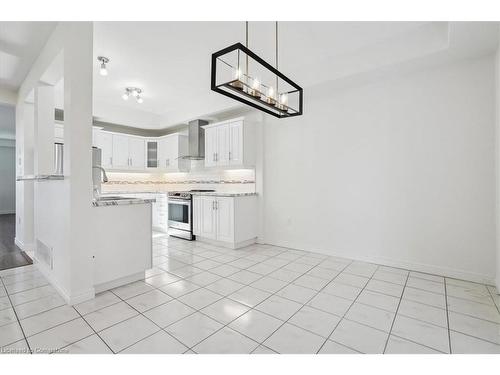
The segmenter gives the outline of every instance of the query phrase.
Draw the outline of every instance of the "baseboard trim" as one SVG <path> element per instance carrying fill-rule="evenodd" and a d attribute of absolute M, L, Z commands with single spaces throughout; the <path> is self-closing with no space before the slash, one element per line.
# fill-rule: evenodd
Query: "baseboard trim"
<path fill-rule="evenodd" d="M 20 241 L 16 236 L 14 239 L 15 244 L 22 250 L 26 252 L 34 252 L 34 244 L 32 243 L 28 244 L 24 244 L 24 242 Z"/>
<path fill-rule="evenodd" d="M 256 243 L 256 238 L 250 239 L 248 240 L 235 243 L 231 242 L 225 242 L 206 238 L 202 237 L 196 236 L 196 240 L 200 242 L 206 243 L 211 245 L 218 246 L 231 249 L 237 249 L 251 245 Z"/>
<path fill-rule="evenodd" d="M 37 268 L 49 282 L 56 290 L 61 297 L 65 300 L 66 304 L 71 306 L 91 299 L 95 297 L 95 290 L 94 288 L 75 294 L 71 295 L 68 291 L 59 285 L 59 284 L 45 264 L 41 262 L 35 257 L 33 259 L 33 263 Z"/>
<path fill-rule="evenodd" d="M 287 241 L 268 241 L 267 244 L 275 246 L 291 248 L 292 249 L 307 251 L 318 253 L 325 255 L 341 257 L 354 260 L 378 264 L 386 266 L 406 269 L 419 272 L 442 276 L 490 285 L 497 285 L 497 290 L 499 283 L 495 281 L 495 276 L 480 274 L 464 270 L 432 265 L 423 263 L 400 260 L 395 260 L 384 257 L 379 257 L 375 256 L 371 257 L 363 256 L 355 256 L 341 252 L 335 251 L 331 252 L 324 251 L 320 249 L 315 249 L 305 246 L 297 246 Z"/>
<path fill-rule="evenodd" d="M 100 293 L 107 290 L 111 289 L 131 283 L 137 281 L 146 279 L 145 278 L 145 272 L 141 272 L 121 278 L 111 281 L 107 282 L 97 285 L 94 287 L 95 291 L 95 293 Z"/>

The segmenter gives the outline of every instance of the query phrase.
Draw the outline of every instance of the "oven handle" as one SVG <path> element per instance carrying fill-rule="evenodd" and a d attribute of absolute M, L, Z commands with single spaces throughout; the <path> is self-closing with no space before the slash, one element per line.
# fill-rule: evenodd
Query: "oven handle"
<path fill-rule="evenodd" d="M 168 203 L 183 205 L 188 205 L 188 207 L 191 203 L 190 199 L 189 201 L 178 199 L 169 199 Z"/>

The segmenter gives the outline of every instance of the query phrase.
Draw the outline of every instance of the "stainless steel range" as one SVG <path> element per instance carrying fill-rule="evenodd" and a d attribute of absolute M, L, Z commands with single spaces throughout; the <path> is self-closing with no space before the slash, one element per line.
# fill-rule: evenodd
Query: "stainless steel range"
<path fill-rule="evenodd" d="M 192 206 L 192 196 L 191 192 L 213 192 L 216 190 L 205 190 L 201 189 L 197 190 L 193 190 L 181 192 L 168 192 L 168 235 L 188 240 L 194 240 L 193 229 Z"/>

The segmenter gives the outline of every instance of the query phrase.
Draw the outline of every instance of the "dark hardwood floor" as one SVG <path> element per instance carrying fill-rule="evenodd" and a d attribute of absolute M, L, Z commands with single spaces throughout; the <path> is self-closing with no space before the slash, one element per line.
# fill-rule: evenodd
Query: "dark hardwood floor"
<path fill-rule="evenodd" d="M 16 246 L 14 241 L 15 235 L 15 214 L 2 214 L 0 217 L 0 270 L 2 270 L 32 264 L 32 262 L 25 252 L 20 249 Z"/>

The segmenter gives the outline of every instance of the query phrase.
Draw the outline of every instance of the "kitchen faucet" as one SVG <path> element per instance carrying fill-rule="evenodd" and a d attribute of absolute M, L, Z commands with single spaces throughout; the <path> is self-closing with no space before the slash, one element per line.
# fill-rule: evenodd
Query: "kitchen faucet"
<path fill-rule="evenodd" d="M 106 183 L 107 181 L 108 183 L 108 179 L 105 169 L 103 167 L 94 165 L 93 168 L 100 169 L 102 172 L 102 182 Z"/>

